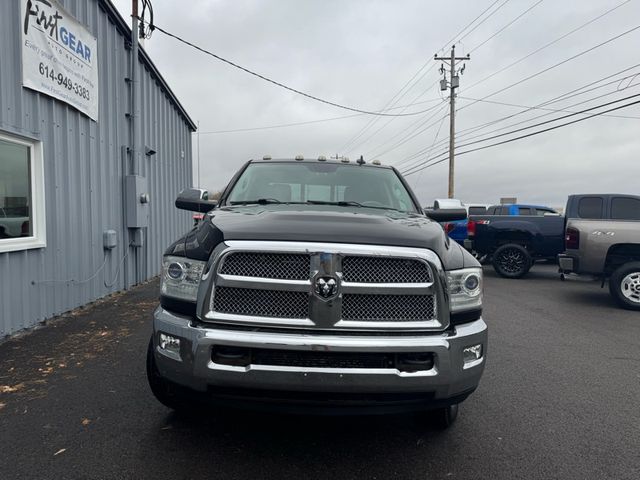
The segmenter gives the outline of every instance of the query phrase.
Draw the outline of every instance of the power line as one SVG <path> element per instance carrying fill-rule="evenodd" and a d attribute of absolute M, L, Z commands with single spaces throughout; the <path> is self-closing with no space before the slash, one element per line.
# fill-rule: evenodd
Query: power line
<path fill-rule="evenodd" d="M 219 134 L 234 133 L 265 130 L 290 127 L 306 125 L 333 121 L 357 117 L 363 116 L 365 114 L 357 113 L 353 113 L 353 114 L 306 121 L 295 122 L 280 124 L 233 129 L 208 131 L 200 132 L 201 135 L 214 134 Z M 436 99 L 431 99 L 390 108 L 389 110 L 393 110 L 427 103 L 440 102 L 440 98 Z"/>
<path fill-rule="evenodd" d="M 394 117 L 387 119 L 386 123 L 385 123 L 373 132 L 367 136 L 356 143 L 353 143 L 349 148 L 344 150 L 344 153 L 347 154 L 352 151 L 364 144 L 374 137 L 385 128 L 392 122 L 397 119 L 397 117 Z M 437 80 L 411 101 L 412 104 L 416 100 L 421 97 L 437 84 L 439 80 Z M 431 110 L 439 107 L 436 105 L 432 107 L 429 109 Z M 378 121 L 379 117 L 373 117 Z M 441 100 L 441 98 L 437 100 Z"/>
<path fill-rule="evenodd" d="M 616 10 L 632 0 L 625 0 L 625 1 L 595 17 L 553 40 L 506 66 L 496 71 L 484 78 L 468 86 L 466 90 L 468 90 L 507 70 L 545 49 L 551 46 L 578 31 L 593 23 Z"/>
<path fill-rule="evenodd" d="M 475 47 L 469 51 L 469 55 L 475 51 L 484 45 L 496 36 L 503 32 L 506 29 L 522 17 L 528 13 L 538 5 L 545 0 L 539 0 L 523 12 L 508 23 L 489 37 Z"/>
<path fill-rule="evenodd" d="M 623 105 L 619 106 L 600 112 L 595 113 L 588 116 L 558 125 L 510 139 L 479 147 L 464 151 L 457 154 L 459 156 L 481 150 L 501 145 L 544 133 L 553 130 L 584 121 L 610 112 L 615 111 L 635 105 L 640 104 L 640 100 L 639 100 Z M 411 175 L 426 168 L 429 168 L 445 161 L 449 158 L 448 157 L 444 157 L 436 161 L 423 166 L 410 172 L 401 172 L 405 175 Z"/>
<path fill-rule="evenodd" d="M 501 73 L 554 44 L 611 13 L 632 0 L 625 0 L 625 1 L 591 19 L 530 53 L 501 69 L 497 71 L 477 82 L 469 86 L 466 90 L 470 89 L 500 73 Z M 456 138 L 468 135 L 470 130 L 476 131 L 491 125 L 528 111 L 531 109 L 526 110 L 474 127 L 461 130 L 456 136 Z M 603 80 L 611 77 L 635 67 L 634 66 L 618 72 L 602 79 Z M 496 94 L 495 93 L 477 100 L 473 103 L 486 100 L 487 98 Z M 593 84 L 590 84 L 580 88 L 580 89 L 588 87 Z M 439 144 L 443 144 L 442 140 Z M 600 80 L 593 83 L 598 83 Z"/>
<path fill-rule="evenodd" d="M 460 43 L 460 42 L 474 31 L 481 25 L 490 18 L 507 3 L 511 0 L 504 0 L 504 2 L 500 5 L 492 12 L 476 25 L 469 31 L 464 34 L 456 43 Z M 491 5 L 493 6 L 495 3 Z"/>
<path fill-rule="evenodd" d="M 440 117 L 435 122 L 430 124 L 420 130 L 416 132 L 416 130 L 440 113 L 445 108 L 446 104 L 443 103 L 437 111 L 426 119 L 419 125 L 416 126 L 412 132 L 407 135 L 401 140 L 397 142 L 391 147 L 372 156 L 377 157 L 385 154 L 395 149 L 404 144 L 416 136 L 426 131 L 430 128 L 436 125 L 440 121 Z M 403 130 L 378 146 L 379 148 L 386 144 L 390 142 L 399 135 L 400 135 L 405 131 Z M 447 117 L 448 115 L 443 116 Z"/>
<path fill-rule="evenodd" d="M 626 97 L 595 106 L 565 115 L 524 127 L 519 128 L 511 131 L 483 138 L 483 139 L 471 141 L 457 146 L 463 147 L 483 142 L 519 132 L 568 118 L 595 110 L 607 106 L 634 98 L 639 97 L 640 94 L 635 94 Z"/>
<path fill-rule="evenodd" d="M 507 106 L 529 110 L 540 110 L 550 112 L 549 114 L 554 113 L 579 113 L 570 110 L 562 109 L 555 109 L 523 105 L 489 100 L 479 100 L 486 103 Z M 608 117 L 628 119 L 640 119 L 638 116 L 614 115 L 604 115 Z M 601 97 L 617 93 L 623 90 L 616 90 L 584 101 L 579 103 L 585 103 Z M 469 100 L 478 100 L 474 98 L 459 96 L 458 98 Z M 634 84 L 632 85 L 628 85 L 624 88 L 626 89 L 640 84 Z M 522 122 L 522 123 L 527 122 L 539 117 L 535 117 Z"/>
<path fill-rule="evenodd" d="M 633 69 L 639 67 L 639 63 L 581 86 L 568 92 L 562 94 L 540 103 L 532 107 L 528 107 L 521 111 L 498 118 L 488 122 L 461 130 L 457 133 L 456 138 L 463 138 L 490 126 L 539 108 L 569 99 L 604 87 L 615 83 L 619 83 L 627 79 L 636 77 L 639 74 L 632 74 L 592 88 L 588 88 L 610 78 Z M 550 114 L 545 114 L 536 117 L 502 127 L 488 132 L 491 133 L 509 128 L 541 118 Z M 569 108 L 589 102 L 621 91 L 617 89 L 616 91 L 611 92 L 582 101 L 568 106 Z M 427 149 L 426 148 L 411 155 L 403 160 L 408 160 L 424 153 Z M 440 141 L 437 145 L 444 145 L 444 141 Z M 482 134 L 471 138 L 477 138 L 486 134 Z M 476 99 L 479 101 L 487 101 L 489 100 Z"/>
<path fill-rule="evenodd" d="M 306 93 L 265 76 L 242 66 L 203 48 L 198 46 L 191 42 L 186 40 L 175 34 L 171 33 L 155 24 L 149 27 L 155 30 L 157 30 L 168 36 L 173 38 L 201 52 L 253 76 L 284 89 L 312 100 L 338 108 L 363 114 L 385 117 L 406 117 L 418 115 L 426 112 L 422 111 L 404 113 L 392 114 L 381 111 L 371 111 L 357 108 L 337 103 Z"/>
<path fill-rule="evenodd" d="M 451 39 L 444 43 L 443 47 L 439 51 L 441 52 L 453 42 L 455 41 L 457 37 L 461 35 L 464 31 L 472 25 L 488 11 L 496 4 L 502 0 L 496 0 L 492 3 L 484 10 L 478 15 L 453 37 Z"/>
<path fill-rule="evenodd" d="M 426 61 L 409 81 L 404 84 L 403 86 L 385 106 L 383 109 L 384 110 L 390 105 L 394 105 L 422 80 L 433 68 L 434 65 L 425 72 L 403 93 L 403 91 L 411 81 L 416 78 L 421 71 L 432 62 Z M 368 121 L 366 125 L 361 128 L 358 133 L 349 139 L 339 150 L 347 153 L 353 150 L 358 146 L 363 144 L 371 138 L 371 135 L 363 142 L 356 145 L 352 144 L 359 138 L 379 120 L 377 116 Z M 447 46 L 473 24 L 496 4 L 502 0 L 496 0 L 484 10 L 463 28 L 448 42 L 446 42 L 440 50 L 442 50 Z M 390 120 L 381 128 L 376 131 L 377 133 L 390 124 L 397 116 Z M 429 89 L 427 89 L 416 98 L 420 98 Z M 496 11 L 501 7 L 500 5 Z"/>
<path fill-rule="evenodd" d="M 467 108 L 474 105 L 480 101 L 489 98 L 512 88 L 538 76 L 584 55 L 594 50 L 612 42 L 628 34 L 640 29 L 640 24 L 607 40 L 578 53 L 551 66 L 545 68 L 516 82 L 485 96 L 480 99 L 462 107 L 459 110 Z"/>
<path fill-rule="evenodd" d="M 550 115 L 552 113 L 547 113 L 524 121 L 509 125 L 487 132 L 489 134 L 500 131 L 535 120 L 542 117 Z M 616 91 L 611 92 L 584 100 L 585 101 L 578 102 L 569 106 L 569 108 L 596 100 L 601 98 L 612 94 L 619 93 L 617 89 Z M 426 148 L 422 150 L 403 159 L 400 163 L 415 158 L 419 157 L 427 150 Z M 421 162 L 419 161 L 415 162 L 410 166 L 409 166 L 404 170 L 406 171 L 428 162 L 432 158 L 428 158 Z M 487 133 L 479 135 L 473 136 L 469 139 L 471 140 L 482 137 Z M 438 157 L 448 152 L 446 148 L 445 150 L 434 156 Z M 555 103 L 555 101 L 561 101 L 556 99 L 554 102 L 547 102 L 543 104 Z M 632 87 L 630 85 L 625 88 Z M 439 142 L 440 144 L 443 142 Z"/>
<path fill-rule="evenodd" d="M 397 164 L 396 166 L 413 159 L 418 160 L 405 168 L 405 172 L 429 162 L 434 157 L 439 157 L 447 153 L 447 149 L 433 156 L 431 154 L 433 146 L 424 149 L 407 157 Z M 523 121 L 508 125 L 504 127 L 487 132 L 489 134 L 503 130 L 547 116 L 556 112 L 565 112 L 567 111 L 558 110 Z M 551 120 L 533 125 L 517 130 L 513 130 L 504 134 L 505 135 L 512 134 L 518 131 L 538 126 L 559 120 L 566 117 L 557 117 Z M 486 141 L 493 137 L 485 137 L 486 134 L 480 134 L 482 135 L 472 136 L 469 140 L 481 138 L 478 142 L 469 142 L 458 146 L 463 147 L 475 143 Z M 585 100 L 572 105 L 570 107 L 594 101 L 594 100 L 616 93 L 620 91 L 614 91 Z M 611 115 L 602 114 L 603 117 L 610 117 L 634 119 L 640 119 L 640 117 Z M 572 114 L 577 114 L 586 115 L 590 109 L 586 109 L 578 112 L 571 111 Z M 418 159 L 429 149 L 426 154 L 427 158 L 423 160 Z M 598 106 L 593 108 L 602 108 L 603 104 Z M 635 87 L 640 84 L 634 84 Z"/>

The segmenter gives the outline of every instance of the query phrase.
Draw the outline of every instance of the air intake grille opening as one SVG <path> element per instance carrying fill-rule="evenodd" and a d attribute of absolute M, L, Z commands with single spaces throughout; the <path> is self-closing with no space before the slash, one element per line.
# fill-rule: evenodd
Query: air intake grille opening
<path fill-rule="evenodd" d="M 343 258 L 342 267 L 343 278 L 345 282 L 366 283 L 427 283 L 432 281 L 430 269 L 427 264 L 418 260 L 399 258 L 376 257 L 360 256 L 347 256 Z"/>
<path fill-rule="evenodd" d="M 427 321 L 435 319 L 435 300 L 433 295 L 397 295 L 375 294 L 344 294 L 342 308 L 342 320 L 359 321 L 401 322 L 406 321 Z"/>
<path fill-rule="evenodd" d="M 249 277 L 254 277 L 278 279 L 303 280 L 309 279 L 310 275 L 310 256 L 306 254 L 274 253 L 248 252 L 232 253 L 225 257 L 223 264 L 220 270 L 221 274 Z"/>
<path fill-rule="evenodd" d="M 216 287 L 214 295 L 214 308 L 215 312 L 248 316 L 303 319 L 308 317 L 309 312 L 308 299 L 308 294 L 303 292 L 225 287 Z"/>

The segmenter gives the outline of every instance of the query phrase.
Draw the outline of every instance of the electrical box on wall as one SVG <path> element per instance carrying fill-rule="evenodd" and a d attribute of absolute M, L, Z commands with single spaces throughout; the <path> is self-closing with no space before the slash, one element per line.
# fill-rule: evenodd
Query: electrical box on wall
<path fill-rule="evenodd" d="M 103 248 L 106 250 L 110 250 L 114 249 L 117 245 L 117 234 L 115 230 L 110 229 L 103 232 Z"/>
<path fill-rule="evenodd" d="M 125 181 L 126 195 L 125 193 L 126 203 L 126 220 L 128 228 L 141 228 L 148 227 L 149 217 L 149 199 L 147 178 L 136 175 L 127 175 Z"/>

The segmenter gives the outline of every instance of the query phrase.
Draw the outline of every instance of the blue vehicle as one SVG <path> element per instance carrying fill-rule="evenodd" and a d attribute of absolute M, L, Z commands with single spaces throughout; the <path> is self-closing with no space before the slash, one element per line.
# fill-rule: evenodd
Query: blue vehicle
<path fill-rule="evenodd" d="M 489 205 L 471 204 L 465 206 L 469 217 L 473 215 L 492 215 L 521 216 L 533 216 L 558 215 L 557 211 L 545 206 L 521 204 Z M 448 222 L 443 225 L 445 230 L 449 237 L 458 243 L 463 245 L 469 234 L 469 220 L 460 220 L 462 221 Z M 472 223 L 471 227 L 473 230 L 474 226 Z"/>

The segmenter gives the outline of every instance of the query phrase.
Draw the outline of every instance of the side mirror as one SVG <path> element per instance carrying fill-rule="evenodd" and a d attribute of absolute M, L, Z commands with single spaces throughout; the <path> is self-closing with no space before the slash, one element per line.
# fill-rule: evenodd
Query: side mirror
<path fill-rule="evenodd" d="M 208 191 L 201 189 L 183 189 L 175 200 L 175 206 L 179 209 L 198 212 L 205 213 L 213 209 L 217 204 L 217 202 L 208 200 Z"/>
<path fill-rule="evenodd" d="M 437 222 L 447 222 L 459 220 L 463 220 L 467 219 L 467 211 L 463 208 L 447 208 L 443 209 L 425 210 L 425 215 L 431 219 Z"/>

